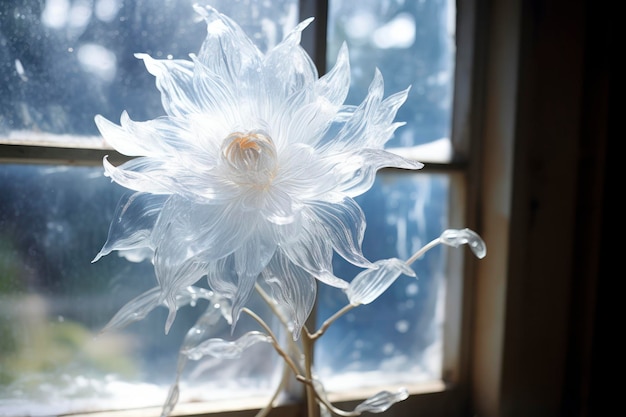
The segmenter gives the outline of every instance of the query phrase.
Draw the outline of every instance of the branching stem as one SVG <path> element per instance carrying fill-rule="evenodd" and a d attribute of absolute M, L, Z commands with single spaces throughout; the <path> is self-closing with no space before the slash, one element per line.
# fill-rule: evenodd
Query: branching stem
<path fill-rule="evenodd" d="M 409 266 L 420 258 L 429 250 L 438 245 L 442 243 L 440 238 L 436 238 L 421 248 L 408 259 L 408 260 L 404 262 Z"/>
<path fill-rule="evenodd" d="M 271 328 L 267 325 L 263 319 L 251 310 L 245 307 L 240 311 L 244 312 L 250 316 L 261 325 L 270 337 L 272 341 L 272 345 L 279 355 L 284 359 L 287 364 L 292 370 L 296 376 L 300 374 L 300 370 L 298 368 L 296 364 L 288 354 L 283 350 Z"/>
<path fill-rule="evenodd" d="M 330 410 L 333 414 L 338 415 L 344 417 L 353 417 L 361 415 L 361 413 L 356 411 L 348 411 L 340 409 L 335 406 L 325 398 L 319 395 L 315 389 L 313 383 L 313 381 L 298 375 L 297 380 L 304 384 L 308 387 L 310 387 L 315 398 L 319 401 Z"/>
<path fill-rule="evenodd" d="M 346 313 L 356 307 L 356 305 L 348 304 L 339 310 L 326 320 L 324 322 L 321 326 L 316 332 L 312 334 L 308 334 L 308 330 L 306 333 L 311 340 L 315 340 L 322 336 L 331 324 Z"/>

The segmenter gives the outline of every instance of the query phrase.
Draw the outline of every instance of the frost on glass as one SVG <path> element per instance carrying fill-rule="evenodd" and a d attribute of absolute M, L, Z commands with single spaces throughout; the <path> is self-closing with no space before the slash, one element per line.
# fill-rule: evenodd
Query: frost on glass
<path fill-rule="evenodd" d="M 355 198 L 365 195 L 376 183 L 376 173 L 383 168 L 400 168 L 408 172 L 422 169 L 422 163 L 386 150 L 385 145 L 405 123 L 396 119 L 397 112 L 407 99 L 409 87 L 388 94 L 382 72 L 375 69 L 363 100 L 357 105 L 345 104 L 351 85 L 349 50 L 346 44 L 339 48 L 335 65 L 322 76 L 300 44 L 301 35 L 314 19 L 304 19 L 275 46 L 262 51 L 236 21 L 211 6 L 195 5 L 194 9 L 206 24 L 206 37 L 199 50 L 187 59 L 159 59 L 145 53 L 135 54 L 155 80 L 165 115 L 144 121 L 136 121 L 123 111 L 118 123 L 98 114 L 94 120 L 106 143 L 131 159 L 117 167 L 104 158 L 105 175 L 128 190 L 132 197 L 122 200 L 111 226 L 108 239 L 94 261 L 110 253 L 141 252 L 154 267 L 154 287 L 126 304 L 107 327 L 116 328 L 146 317 L 157 306 L 167 310 L 163 331 L 170 334 L 182 306 L 194 307 L 200 298 L 210 301 L 198 307 L 207 309 L 187 332 L 161 415 L 170 415 L 183 392 L 179 382 L 187 360 L 237 360 L 245 368 L 244 353 L 260 346 L 270 346 L 305 392 L 310 414 L 316 407 L 338 415 L 359 415 L 363 412 L 380 413 L 408 396 L 406 391 L 378 393 L 349 412 L 336 408 L 326 397 L 325 388 L 314 367 L 314 345 L 336 321 L 359 306 L 372 303 L 389 290 L 400 275 L 416 276 L 410 265 L 434 244 L 427 244 L 405 260 L 378 253 L 368 257 L 363 251 L 366 223 L 365 213 Z M 319 286 L 343 292 L 345 304 L 313 331 L 306 322 L 315 305 Z M 354 277 L 337 275 L 333 267 L 334 258 L 341 259 L 361 272 Z M 227 338 L 210 335 L 219 311 L 232 333 Z M 281 378 L 261 415 L 265 415 L 274 405 L 274 399 L 290 386 L 288 378 Z M 257 313 L 258 297 L 273 316 L 271 321 Z M 244 318 L 258 327 L 253 330 L 242 330 Z M 453 244 L 472 243 L 466 238 L 454 240 Z"/>
<path fill-rule="evenodd" d="M 20 0 L 0 2 L 0 113 L 0 142 L 17 143 L 37 143 L 56 146 L 87 147 L 100 147 L 104 145 L 93 122 L 93 114 L 100 113 L 117 118 L 123 109 L 141 119 L 157 117 L 162 110 L 158 94 L 149 78 L 145 77 L 141 63 L 134 58 L 133 53 L 146 53 L 156 58 L 171 59 L 187 58 L 190 51 L 199 48 L 207 27 L 200 23 L 192 7 L 198 0 L 161 0 L 139 1 L 115 0 Z M 264 48 L 274 46 L 297 23 L 298 5 L 297 0 L 275 0 L 264 2 L 253 0 L 205 0 L 201 2 L 218 7 L 239 21 Z"/>

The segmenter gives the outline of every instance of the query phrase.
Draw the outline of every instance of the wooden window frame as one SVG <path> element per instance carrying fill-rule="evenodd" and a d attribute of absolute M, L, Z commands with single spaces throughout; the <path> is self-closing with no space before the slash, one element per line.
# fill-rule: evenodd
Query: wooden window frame
<path fill-rule="evenodd" d="M 605 352 L 608 342 L 599 321 L 607 315 L 598 302 L 606 299 L 607 275 L 610 247 L 609 207 L 613 203 L 608 194 L 609 169 L 616 166 L 614 131 L 614 95 L 609 88 L 610 70 L 614 64 L 607 40 L 612 34 L 613 11 L 589 0 L 541 0 L 536 2 L 471 0 L 457 0 L 457 51 L 452 139 L 455 156 L 451 164 L 427 164 L 424 172 L 448 172 L 459 192 L 452 195 L 452 224 L 462 224 L 480 233 L 488 245 L 488 256 L 479 261 L 454 253 L 452 262 L 461 273 L 448 285 L 449 325 L 446 329 L 444 380 L 439 384 L 412 388 L 410 398 L 391 407 L 384 415 L 388 417 L 407 417 L 416 415 L 457 416 L 590 416 L 602 407 L 596 367 L 607 362 L 597 352 Z M 0 163 L 47 163 L 98 165 L 106 153 L 114 163 L 125 159 L 110 149 L 86 149 L 0 144 Z M 303 43 L 322 69 L 325 64 L 324 36 L 327 1 L 301 0 L 301 16 L 318 15 L 311 31 L 303 33 Z M 224 404 L 220 412 L 208 412 L 199 405 L 179 405 L 173 415 L 254 416 L 255 406 Z M 305 416 L 303 404 L 288 404 L 275 408 L 271 416 Z M 111 416 L 120 417 L 145 415 L 153 410 L 89 413 L 90 417 Z M 355 406 L 357 398 L 336 398 L 340 407 Z"/>

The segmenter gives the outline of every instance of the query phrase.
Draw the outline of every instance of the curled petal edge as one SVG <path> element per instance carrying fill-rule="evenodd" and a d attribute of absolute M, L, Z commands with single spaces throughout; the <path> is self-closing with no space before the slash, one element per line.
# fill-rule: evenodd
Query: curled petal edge
<path fill-rule="evenodd" d="M 466 228 L 461 230 L 453 229 L 446 229 L 440 236 L 440 243 L 457 248 L 464 244 L 467 244 L 477 258 L 481 259 L 485 257 L 487 252 L 486 245 L 482 238 L 477 233 L 470 229 Z"/>

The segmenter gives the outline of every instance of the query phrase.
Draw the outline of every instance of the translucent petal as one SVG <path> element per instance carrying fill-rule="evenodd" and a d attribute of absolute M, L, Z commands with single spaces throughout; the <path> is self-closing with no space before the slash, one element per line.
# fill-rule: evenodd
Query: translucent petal
<path fill-rule="evenodd" d="M 310 57 L 299 44 L 302 30 L 311 23 L 313 19 L 311 18 L 302 22 L 298 25 L 286 36 L 284 40 L 273 49 L 269 51 L 263 62 L 263 82 L 266 87 L 266 93 L 272 95 L 277 96 L 279 99 L 284 100 L 303 89 L 308 85 L 312 85 L 318 78 L 317 70 L 313 62 Z"/>
<path fill-rule="evenodd" d="M 170 259 L 174 262 L 180 262 L 193 257 L 201 258 L 205 262 L 210 262 L 224 257 L 233 252 L 242 245 L 255 230 L 255 224 L 258 220 L 254 213 L 244 212 L 235 204 L 231 205 L 221 205 L 199 204 L 177 196 L 172 196 L 164 206 L 154 229 L 152 240 L 159 249 L 162 257 Z"/>
<path fill-rule="evenodd" d="M 291 195 L 285 192 L 279 187 L 272 187 L 272 189 L 267 191 L 264 195 L 264 205 L 262 212 L 263 216 L 270 222 L 278 225 L 282 225 L 292 223 L 294 220 L 295 214 L 293 210 L 293 203 Z"/>
<path fill-rule="evenodd" d="M 277 246 L 270 236 L 255 233 L 242 246 L 239 250 L 234 253 L 234 266 L 238 277 L 236 293 L 232 301 L 232 308 L 233 326 L 237 321 L 241 310 L 248 300 L 254 288 L 257 278 L 273 257 Z"/>
<path fill-rule="evenodd" d="M 143 247 L 138 247 L 126 249 L 119 249 L 118 255 L 124 258 L 130 262 L 139 263 L 147 260 L 152 261 L 154 254 L 154 250 L 152 247 L 142 246 Z"/>
<path fill-rule="evenodd" d="M 141 143 L 135 141 L 133 137 L 120 126 L 108 120 L 100 115 L 96 115 L 94 120 L 98 129 L 108 144 L 124 155 L 135 156 L 144 155 L 145 150 Z M 121 118 L 128 117 L 126 112 L 124 111 Z"/>
<path fill-rule="evenodd" d="M 385 411 L 394 404 L 407 399 L 409 395 L 407 390 L 404 388 L 400 388 L 397 392 L 393 393 L 388 391 L 382 391 L 369 398 L 357 406 L 354 411 L 360 413 L 366 412 L 375 413 L 381 413 Z"/>
<path fill-rule="evenodd" d="M 299 93 L 291 96 L 286 100 L 281 112 L 286 115 L 286 137 L 293 141 L 307 144 L 313 146 L 317 146 L 320 140 L 324 137 L 325 133 L 330 127 L 347 95 L 350 84 L 350 71 L 347 53 L 347 48 L 344 43 L 340 50 L 335 66 L 325 75 L 316 81 L 312 87 L 301 89 Z"/>
<path fill-rule="evenodd" d="M 235 86 L 246 82 L 252 79 L 258 79 L 257 69 L 261 67 L 262 54 L 237 24 L 228 17 L 209 6 L 194 5 L 194 9 L 204 18 L 207 24 L 207 36 L 200 49 L 198 57 L 202 63 L 220 77 Z"/>
<path fill-rule="evenodd" d="M 144 318 L 155 308 L 162 305 L 163 292 L 161 287 L 154 287 L 131 300 L 121 308 L 105 326 L 102 331 L 103 332 L 122 328 L 133 322 L 141 320 Z M 181 288 L 174 298 L 176 309 L 188 304 L 194 303 L 199 299 L 203 299 L 212 300 L 215 296 L 213 293 L 205 289 L 197 287 L 190 286 L 185 288 Z"/>
<path fill-rule="evenodd" d="M 367 269 L 358 274 L 350 283 L 348 287 L 345 291 L 351 304 L 355 305 L 364 304 L 368 304 L 376 299 L 402 274 L 414 277 L 416 273 L 402 261 L 395 258 L 380 260 L 374 263 L 378 269 Z"/>
<path fill-rule="evenodd" d="M 468 244 L 475 256 L 480 259 L 484 258 L 487 252 L 486 245 L 482 238 L 475 232 L 467 228 L 461 230 L 453 229 L 446 230 L 440 235 L 441 242 L 449 246 L 458 247 L 464 244 Z"/>
<path fill-rule="evenodd" d="M 166 256 L 162 256 L 158 248 L 154 257 L 154 267 L 156 276 L 161 288 L 161 294 L 160 301 L 168 308 L 169 312 L 165 325 L 165 333 L 168 333 L 175 319 L 176 314 L 182 303 L 187 300 L 190 302 L 197 299 L 197 294 L 192 297 L 180 297 L 181 292 L 185 291 L 187 288 L 197 282 L 206 272 L 206 265 L 193 259 L 189 259 L 179 262 Z"/>
<path fill-rule="evenodd" d="M 136 158 L 117 167 L 113 166 L 105 157 L 103 163 L 106 174 L 119 184 L 132 190 L 155 194 L 178 194 L 199 204 L 223 204 L 232 200 L 238 190 L 231 182 L 223 180 L 216 176 L 220 173 L 204 170 L 189 169 L 195 166 L 189 161 L 185 164 L 179 163 L 175 161 L 142 157 Z"/>
<path fill-rule="evenodd" d="M 409 88 L 394 94 L 383 100 L 381 104 L 377 107 L 375 113 L 370 121 L 368 135 L 363 139 L 366 144 L 365 147 L 378 149 L 383 147 L 388 140 L 392 137 L 392 135 L 397 128 L 404 125 L 404 122 L 392 123 L 398 110 L 408 97 Z"/>
<path fill-rule="evenodd" d="M 221 300 L 213 293 L 200 288 L 195 288 L 194 291 L 205 290 L 205 295 L 209 295 L 210 302 L 205 311 L 191 328 L 187 331 L 180 350 L 177 365 L 175 381 L 170 388 L 168 394 L 166 401 L 162 409 L 161 417 L 166 417 L 170 415 L 178 401 L 180 392 L 179 381 L 188 358 L 184 352 L 196 347 L 205 340 L 214 328 L 222 315 L 220 309 L 216 304 Z"/>
<path fill-rule="evenodd" d="M 299 45 L 301 38 L 301 32 L 313 22 L 315 18 L 311 17 L 306 19 L 301 22 L 293 29 L 287 34 L 281 44 Z M 317 71 L 314 72 L 317 73 Z"/>
<path fill-rule="evenodd" d="M 224 299 L 229 300 L 228 304 L 224 300 L 220 301 L 222 314 L 233 327 L 233 330 L 237 322 L 242 308 L 244 307 L 253 291 L 257 276 L 261 271 L 255 273 L 253 268 L 247 271 L 244 268 L 250 268 L 254 265 L 261 270 L 264 266 L 258 258 L 256 262 L 252 262 L 248 265 L 241 265 L 246 263 L 245 259 L 240 259 L 237 267 L 236 256 L 233 254 L 209 264 L 207 270 L 207 280 L 209 285 L 218 295 Z M 245 250 L 240 254 L 240 258 L 245 256 Z M 240 268 L 241 275 L 236 268 Z"/>
<path fill-rule="evenodd" d="M 237 291 L 238 276 L 234 266 L 234 256 L 231 255 L 210 263 L 207 265 L 207 279 L 209 287 L 223 298 L 229 299 L 233 299 Z"/>
<path fill-rule="evenodd" d="M 214 300 L 218 298 L 215 293 L 211 291 L 204 288 L 192 286 L 189 286 L 179 291 L 176 295 L 176 304 L 178 308 L 184 305 L 191 305 L 193 308 L 196 304 L 199 299 Z"/>
<path fill-rule="evenodd" d="M 374 78 L 369 88 L 368 94 L 363 102 L 356 108 L 348 107 L 343 109 L 343 113 L 338 118 L 343 124 L 336 136 L 329 140 L 325 140 L 321 148 L 325 153 L 332 154 L 356 150 L 364 148 L 382 149 L 384 145 L 392 136 L 395 130 L 405 123 L 392 123 L 398 109 L 404 102 L 408 94 L 408 89 L 390 96 L 387 100 L 382 100 L 383 92 L 383 79 L 380 71 L 376 70 Z"/>
<path fill-rule="evenodd" d="M 325 160 L 321 160 L 319 156 L 311 146 L 302 144 L 296 144 L 283 152 L 280 162 L 280 169 L 279 174 L 274 182 L 274 185 L 283 189 L 291 195 L 297 196 L 299 201 L 314 200 L 319 199 L 321 195 L 325 194 L 337 187 L 337 179 L 333 172 L 335 161 Z"/>
<path fill-rule="evenodd" d="M 231 126 L 235 125 L 239 120 L 236 111 L 232 111 L 233 107 L 237 108 L 238 98 L 238 92 L 233 90 L 236 87 L 229 83 L 206 66 L 192 53 L 191 58 L 194 63 L 194 74 L 193 79 L 195 99 L 203 110 L 203 113 L 215 114 L 220 118 L 224 119 L 224 123 Z"/>
<path fill-rule="evenodd" d="M 183 352 L 190 360 L 198 360 L 205 356 L 211 356 L 220 359 L 234 359 L 239 358 L 244 351 L 250 347 L 258 343 L 271 343 L 271 338 L 264 333 L 257 331 L 249 331 L 234 341 L 229 341 L 219 338 L 214 338 L 207 340 L 195 347 Z"/>
<path fill-rule="evenodd" d="M 117 208 L 110 226 L 107 240 L 102 248 L 92 262 L 95 262 L 102 257 L 114 250 L 127 250 L 139 248 L 150 245 L 149 237 L 161 209 L 168 196 L 141 193 L 125 194 L 118 204 Z"/>
<path fill-rule="evenodd" d="M 379 169 L 386 167 L 394 167 L 406 169 L 421 169 L 424 165 L 420 162 L 406 159 L 400 156 L 384 150 L 366 149 L 349 155 L 345 155 L 338 154 L 331 157 L 334 164 L 333 171 L 337 176 L 338 179 L 336 188 L 352 197 L 358 196 L 369 190 L 374 183 L 376 174 Z"/>
<path fill-rule="evenodd" d="M 382 100 L 384 87 L 382 75 L 377 69 L 374 78 L 369 87 L 368 94 L 362 103 L 358 106 L 333 140 L 324 144 L 325 147 L 332 147 L 332 153 L 338 153 L 352 149 L 361 149 L 366 143 L 365 139 L 372 133 L 369 130 L 375 116 L 377 110 Z"/>
<path fill-rule="evenodd" d="M 240 249 L 234 253 L 235 265 L 235 269 L 238 275 L 247 279 L 255 280 L 256 278 L 266 266 L 272 258 L 275 252 L 277 244 L 264 236 L 261 236 L 257 233 L 245 242 Z"/>
<path fill-rule="evenodd" d="M 219 149 L 209 138 L 221 140 L 224 134 L 223 122 L 219 124 L 209 117 L 193 118 L 188 121 L 172 118 L 160 118 L 144 122 L 133 122 L 124 112 L 121 127 L 99 118 L 99 126 L 102 134 L 116 149 L 128 155 L 148 155 L 148 158 L 137 158 L 116 168 L 105 160 L 104 164 L 106 172 L 113 180 L 130 189 L 155 193 L 177 193 L 195 201 L 213 204 L 222 203 L 232 198 L 238 190 L 232 182 L 224 177 L 223 173 L 215 169 L 218 161 Z"/>
<path fill-rule="evenodd" d="M 317 234 L 315 228 L 305 219 L 303 226 L 299 232 L 297 240 L 288 244 L 282 245 L 282 249 L 286 256 L 294 263 L 307 271 L 321 281 L 334 287 L 341 288 L 347 288 L 348 282 L 335 276 L 334 277 L 332 263 L 332 246 L 329 240 L 324 239 L 321 235 Z"/>
<path fill-rule="evenodd" d="M 103 163 L 106 174 L 114 181 L 124 187 L 132 190 L 145 192 L 155 194 L 170 194 L 176 190 L 177 185 L 172 176 L 173 172 L 172 167 L 167 165 L 166 161 L 162 160 L 145 157 L 141 157 L 133 159 L 117 167 L 110 164 L 105 156 Z"/>
<path fill-rule="evenodd" d="M 132 190 L 146 192 L 154 194 L 177 194 L 201 204 L 223 204 L 234 197 L 238 191 L 232 183 L 219 177 L 220 173 L 212 170 L 207 165 L 203 165 L 200 160 L 191 161 L 146 157 L 139 157 L 124 163 L 118 167 L 111 165 L 105 157 L 103 163 L 106 174 L 119 184 Z"/>
<path fill-rule="evenodd" d="M 348 94 L 350 85 L 350 66 L 347 46 L 344 42 L 340 48 L 333 68 L 318 80 L 315 85 L 315 90 L 317 94 L 323 97 L 334 106 L 338 107 L 344 103 Z"/>
<path fill-rule="evenodd" d="M 168 156 L 173 153 L 181 155 L 189 154 L 196 155 L 198 149 L 190 139 L 187 125 L 175 119 L 163 117 L 143 122 L 136 122 L 130 119 L 125 110 L 120 117 L 121 126 L 116 125 L 99 115 L 95 117 L 96 124 L 105 140 L 119 152 L 129 156 Z"/>
<path fill-rule="evenodd" d="M 317 291 L 315 279 L 307 272 L 297 267 L 287 259 L 287 257 L 278 252 L 277 253 L 262 274 L 262 284 L 270 288 L 269 294 L 276 303 L 279 308 L 288 319 L 288 330 L 292 332 L 293 340 L 298 340 L 301 330 L 313 307 Z"/>
<path fill-rule="evenodd" d="M 307 212 L 311 217 L 316 226 L 316 233 L 323 234 L 324 237 L 329 239 L 332 244 L 335 251 L 348 261 L 358 266 L 366 267 L 370 267 L 372 263 L 363 256 L 361 247 L 364 236 L 366 225 L 365 217 L 360 207 L 352 198 L 345 196 L 338 195 L 331 201 L 310 201 Z"/>
<path fill-rule="evenodd" d="M 154 266 L 156 277 L 164 293 L 174 296 L 173 301 L 176 301 L 176 297 L 189 286 L 198 281 L 206 272 L 206 264 L 198 261 L 196 258 L 189 258 L 185 260 L 178 258 L 169 256 L 163 251 L 156 250 L 154 258 Z"/>
<path fill-rule="evenodd" d="M 212 299 L 205 311 L 198 319 L 194 325 L 188 330 L 181 346 L 181 352 L 185 352 L 196 347 L 206 339 L 215 329 L 214 327 L 219 321 L 222 316 L 220 308 L 215 305 L 219 303 L 217 299 Z"/>
<path fill-rule="evenodd" d="M 147 316 L 153 309 L 160 305 L 160 301 L 159 300 L 161 292 L 160 287 L 156 287 L 147 291 L 136 297 L 122 307 L 104 327 L 101 332 L 105 332 L 122 328 L 133 322 L 141 320 Z"/>
<path fill-rule="evenodd" d="M 139 53 L 134 56 L 143 60 L 147 70 L 156 78 L 156 83 L 157 87 L 161 93 L 161 99 L 164 109 L 169 116 L 180 116 L 201 111 L 201 108 L 196 101 L 196 94 L 193 87 L 193 62 L 185 60 L 160 60 L 154 59 L 146 54 Z"/>

